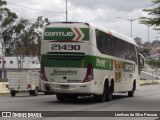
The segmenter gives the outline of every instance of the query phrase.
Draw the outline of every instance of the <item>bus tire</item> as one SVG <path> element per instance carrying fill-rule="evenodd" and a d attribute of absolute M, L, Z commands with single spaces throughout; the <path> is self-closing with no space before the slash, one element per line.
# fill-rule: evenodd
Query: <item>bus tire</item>
<path fill-rule="evenodd" d="M 56 94 L 57 100 L 59 101 L 63 101 L 65 98 L 63 94 Z"/>
<path fill-rule="evenodd" d="M 134 92 L 136 87 L 136 82 L 134 81 L 132 89 L 133 90 L 128 92 L 128 97 L 133 97 L 134 96 Z"/>
<path fill-rule="evenodd" d="M 133 97 L 134 95 L 134 90 L 128 92 L 128 97 Z"/>
<path fill-rule="evenodd" d="M 108 100 L 108 102 L 112 100 L 112 97 L 114 89 L 114 83 L 112 81 L 109 88 L 109 85 L 107 85 L 106 100 L 107 102 Z"/>
<path fill-rule="evenodd" d="M 10 93 L 11 96 L 14 97 L 15 97 L 15 96 L 17 92 L 15 90 L 11 90 Z"/>
<path fill-rule="evenodd" d="M 76 101 L 78 99 L 78 95 L 69 95 L 67 96 L 66 94 L 65 98 L 71 100 Z"/>
<path fill-rule="evenodd" d="M 107 89 L 108 84 L 107 86 L 108 83 L 106 81 L 104 84 L 103 93 L 100 95 L 94 95 L 95 99 L 99 101 L 99 102 L 103 102 L 102 103 L 106 101 Z"/>

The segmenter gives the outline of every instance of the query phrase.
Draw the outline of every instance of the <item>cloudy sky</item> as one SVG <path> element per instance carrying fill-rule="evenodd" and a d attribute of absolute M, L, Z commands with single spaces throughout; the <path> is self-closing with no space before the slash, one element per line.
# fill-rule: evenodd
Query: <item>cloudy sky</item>
<path fill-rule="evenodd" d="M 131 36 L 131 22 L 130 22 L 124 19 L 135 19 L 143 16 L 147 16 L 147 14 L 143 12 L 142 13 L 142 9 L 147 8 L 151 5 L 151 0 L 68 0 L 68 21 L 89 22 L 93 23 L 100 26 L 122 33 L 128 36 Z M 50 21 L 65 21 L 66 17 L 65 15 L 66 5 L 66 0 L 6 0 L 8 3 L 7 7 L 16 12 L 20 19 L 21 17 L 33 20 L 31 21 L 35 20 L 38 16 L 42 16 L 46 18 L 49 18 Z M 139 24 L 138 20 L 137 20 L 133 22 L 133 38 L 138 37 L 142 38 L 143 43 L 144 42 L 148 41 L 148 27 L 145 25 Z M 151 41 L 155 40 L 157 36 L 159 36 L 156 31 L 152 30 L 152 28 L 150 28 L 150 41 Z M 122 18 L 117 18 L 120 17 Z"/>

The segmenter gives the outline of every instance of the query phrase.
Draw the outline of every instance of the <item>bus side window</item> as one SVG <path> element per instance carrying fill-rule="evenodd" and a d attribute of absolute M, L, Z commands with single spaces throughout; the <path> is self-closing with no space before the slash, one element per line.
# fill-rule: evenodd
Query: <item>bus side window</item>
<path fill-rule="evenodd" d="M 103 37 L 100 33 L 100 31 L 96 30 L 96 37 L 97 47 L 100 52 L 103 52 Z"/>

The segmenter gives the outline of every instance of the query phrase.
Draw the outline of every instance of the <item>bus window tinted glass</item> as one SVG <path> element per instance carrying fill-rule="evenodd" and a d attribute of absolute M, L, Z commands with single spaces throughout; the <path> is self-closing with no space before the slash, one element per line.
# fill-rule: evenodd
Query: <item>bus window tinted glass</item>
<path fill-rule="evenodd" d="M 102 31 L 98 30 L 96 30 L 96 41 L 98 50 L 103 54 L 110 55 L 115 57 L 119 57 L 121 58 L 135 61 L 137 64 L 136 55 L 136 49 L 134 45 L 125 41 L 121 39 L 111 35 Z"/>

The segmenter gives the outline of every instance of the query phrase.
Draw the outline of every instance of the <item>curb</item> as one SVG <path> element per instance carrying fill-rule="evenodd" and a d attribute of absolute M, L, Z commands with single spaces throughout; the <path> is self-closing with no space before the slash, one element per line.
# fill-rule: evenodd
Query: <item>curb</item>
<path fill-rule="evenodd" d="M 151 85 L 160 84 L 160 80 L 140 80 L 140 86 L 147 85 Z"/>
<path fill-rule="evenodd" d="M 9 91 L 7 87 L 6 89 L 6 85 L 8 85 L 8 82 L 2 82 L 4 83 L 0 83 L 0 96 L 6 96 L 10 95 L 10 91 Z M 141 80 L 139 81 L 140 85 L 140 86 L 149 85 L 151 85 L 160 84 L 160 80 Z"/>

